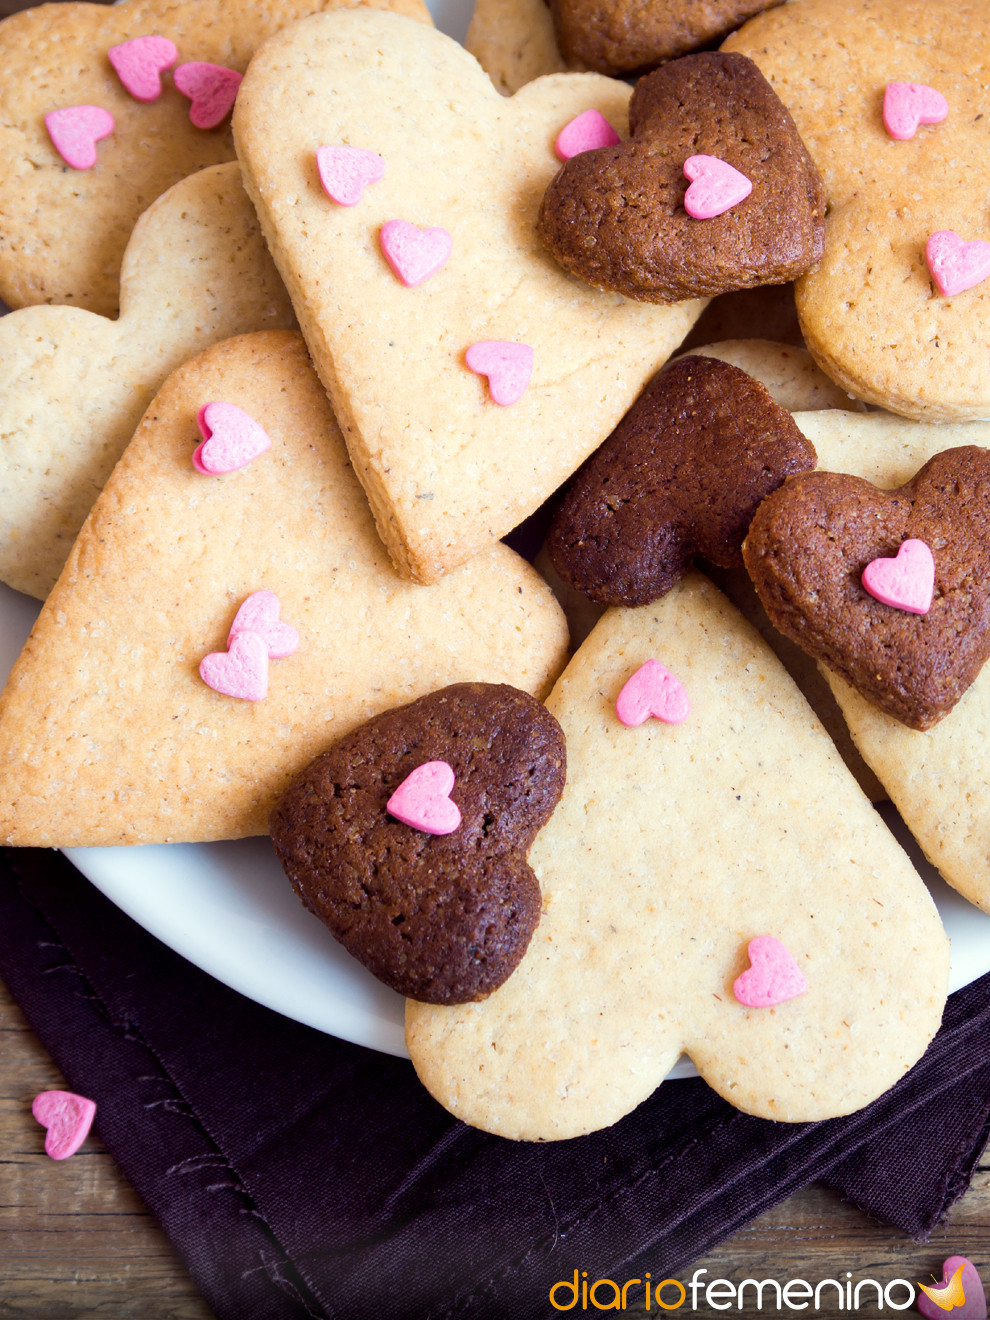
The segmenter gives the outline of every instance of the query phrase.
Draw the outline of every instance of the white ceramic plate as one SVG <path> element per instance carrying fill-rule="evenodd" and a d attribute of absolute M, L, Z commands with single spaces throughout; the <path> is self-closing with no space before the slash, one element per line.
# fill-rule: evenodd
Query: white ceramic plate
<path fill-rule="evenodd" d="M 66 855 L 109 898 L 156 937 L 225 984 L 288 1017 L 344 1039 L 404 1057 L 403 1000 L 383 986 L 345 953 L 319 922 L 303 909 L 288 885 L 267 838 L 224 843 L 72 849 Z M 932 891 L 952 942 L 951 989 L 960 988 L 990 969 L 990 919 L 948 888 L 925 861 L 893 811 L 886 816 Z M 37 614 L 38 603 L 0 584 L 0 678 L 5 678 Z M 463 42 L 472 5 L 471 0 L 427 0 L 438 27 Z M 693 1066 L 683 1058 L 669 1076 L 696 1076 Z"/>

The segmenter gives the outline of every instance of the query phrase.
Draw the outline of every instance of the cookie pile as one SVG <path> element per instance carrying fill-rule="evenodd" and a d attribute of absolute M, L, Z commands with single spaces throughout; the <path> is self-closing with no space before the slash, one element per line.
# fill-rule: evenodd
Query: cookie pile
<path fill-rule="evenodd" d="M 358 960 L 407 998 L 407 1041 L 416 1069 L 435 1097 L 468 1122 L 515 1139 L 564 1139 L 614 1122 L 645 1098 L 685 1051 L 712 1086 L 746 1112 L 797 1122 L 852 1112 L 888 1088 L 920 1057 L 938 1026 L 946 993 L 949 947 L 928 890 L 871 805 L 886 792 L 951 885 L 990 910 L 984 755 L 989 727 L 990 368 L 980 347 L 990 292 L 990 222 L 981 211 L 982 84 L 969 73 L 983 36 L 974 5 L 924 7 L 911 0 L 802 0 L 689 6 L 658 0 L 648 23 L 627 0 L 478 2 L 466 49 L 433 29 L 417 0 L 345 8 L 312 0 L 229 9 L 134 0 L 112 10 L 67 2 L 0 22 L 0 292 L 16 309 L 0 323 L 0 579 L 47 602 L 0 699 L 0 838 L 20 846 L 223 840 L 268 832 L 296 893 Z M 765 290 L 794 281 L 802 345 L 757 341 Z M 747 338 L 706 344 L 734 314 Z M 42 46 L 60 77 L 34 63 Z"/>

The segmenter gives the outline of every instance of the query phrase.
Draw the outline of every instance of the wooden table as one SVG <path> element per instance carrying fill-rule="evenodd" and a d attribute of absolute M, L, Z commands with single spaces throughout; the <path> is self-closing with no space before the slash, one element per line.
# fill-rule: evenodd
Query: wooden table
<path fill-rule="evenodd" d="M 34 1094 L 64 1084 L 4 987 L 0 983 L 0 1320 L 28 1317 L 55 1320 L 208 1320 L 211 1314 L 160 1229 L 93 1134 L 71 1160 L 55 1163 L 43 1153 L 43 1132 L 29 1113 Z M 941 1261 L 949 1254 L 968 1254 L 990 1284 L 990 1162 L 986 1162 L 947 1223 L 927 1246 L 906 1240 L 897 1231 L 871 1220 L 826 1189 L 812 1186 L 791 1197 L 690 1267 L 707 1267 L 707 1278 L 803 1278 L 816 1282 L 844 1270 L 885 1283 L 898 1276 L 916 1282 L 941 1273 Z M 697 1314 L 740 1314 L 738 1310 L 710 1312 L 699 1309 Z M 879 1314 L 864 1304 L 859 1314 Z"/>

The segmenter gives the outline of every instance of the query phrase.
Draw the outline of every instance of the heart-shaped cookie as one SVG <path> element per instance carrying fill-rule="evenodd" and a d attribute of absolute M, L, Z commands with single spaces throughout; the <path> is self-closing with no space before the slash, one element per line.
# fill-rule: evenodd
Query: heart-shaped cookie
<path fill-rule="evenodd" d="M 656 377 L 609 438 L 576 475 L 551 526 L 547 544 L 555 568 L 566 582 L 601 604 L 645 604 L 666 593 L 697 554 L 725 567 L 741 563 L 741 544 L 758 503 L 791 474 L 815 467 L 815 452 L 786 411 L 774 402 L 766 388 L 740 369 L 716 358 L 687 356 Z"/>
<path fill-rule="evenodd" d="M 525 858 L 535 836 L 552 814 L 564 785 L 566 753 L 561 728 L 543 705 L 517 689 L 489 684 L 460 684 L 441 690 L 365 723 L 315 760 L 296 780 L 271 814 L 271 833 L 277 855 L 301 900 L 368 969 L 399 992 L 423 1002 L 453 1004 L 481 999 L 502 984 L 522 958 L 541 914 L 540 887 Z M 396 801 L 413 777 L 437 762 L 445 769 L 443 802 L 457 814 L 456 827 L 425 831 L 421 821 L 394 820 Z"/>
<path fill-rule="evenodd" d="M 394 14 L 357 9 L 316 16 L 278 34 L 255 59 L 236 100 L 234 131 L 246 187 L 256 204 L 274 257 L 284 275 L 318 372 L 328 388 L 383 539 L 403 577 L 431 582 L 516 526 L 560 485 L 610 430 L 701 311 L 697 302 L 659 310 L 577 284 L 545 253 L 535 232 L 539 200 L 559 164 L 553 148 L 557 135 L 579 114 L 593 107 L 618 128 L 624 121 L 630 92 L 626 85 L 594 75 L 563 75 L 531 84 L 510 100 L 499 96 L 472 57 L 452 39 Z M 451 253 L 440 271 L 413 289 L 399 282 L 381 255 L 377 238 L 384 224 L 399 218 L 421 230 L 442 228 L 451 235 Z M 326 143 L 345 143 L 382 156 L 385 175 L 352 206 L 335 205 L 320 184 L 315 152 Z M 515 344 L 532 350 L 532 372 L 521 398 L 500 407 L 467 362 L 467 350 L 482 343 Z"/>
<path fill-rule="evenodd" d="M 828 738 L 767 646 L 715 588 L 692 572 L 653 607 L 609 610 L 574 658 L 546 703 L 567 738 L 567 780 L 561 800 L 528 853 L 543 893 L 543 915 L 524 958 L 497 993 L 481 1003 L 454 1007 L 407 1004 L 407 1043 L 418 1074 L 434 1095 L 464 1121 L 517 1139 L 565 1138 L 611 1124 L 647 1097 L 685 1050 L 709 1083 L 734 1106 L 778 1120 L 797 1121 L 851 1112 L 887 1088 L 923 1053 L 939 1021 L 947 979 L 949 945 L 923 882 L 843 765 Z M 678 726 L 649 721 L 633 729 L 618 720 L 614 703 L 633 666 L 658 655 L 691 694 L 691 715 Z M 746 1008 L 735 1000 L 732 983 L 746 970 L 749 941 L 769 933 L 788 949 L 807 984 L 807 992 L 773 1008 Z"/>
<path fill-rule="evenodd" d="M 300 336 L 284 331 L 243 336 L 215 346 L 174 372 L 158 394 L 87 521 L 0 699 L 0 840 L 58 846 L 218 839 L 266 832 L 268 813 L 293 777 L 333 740 L 379 712 L 444 684 L 479 679 L 544 693 L 564 662 L 569 638 L 560 609 L 536 571 L 501 544 L 432 588 L 412 585 L 398 578 L 377 535 L 330 407 Z M 261 591 L 278 597 L 282 615 L 300 635 L 290 659 L 271 659 L 267 696 L 255 701 L 219 695 L 199 677 L 202 658 L 255 635 L 261 652 L 271 650 L 267 607 L 250 619 L 260 631 L 242 631 L 244 601 Z M 197 411 L 211 397 L 234 401 L 278 441 L 269 454 L 229 478 L 205 479 L 188 461 Z"/>
<path fill-rule="evenodd" d="M 773 6 L 782 0 L 707 0 L 703 5 L 690 0 L 652 0 L 648 5 L 639 0 L 549 0 L 558 47 L 569 65 L 579 64 L 602 73 L 621 76 L 645 72 L 676 57 L 716 43 L 755 14 Z"/>
<path fill-rule="evenodd" d="M 212 343 L 244 332 L 295 327 L 291 304 L 265 246 L 255 212 L 243 190 L 236 161 L 202 170 L 182 180 L 155 202 L 138 222 L 127 248 L 121 274 L 121 316 L 116 322 L 71 307 L 29 307 L 0 317 L 0 534 L 0 579 L 20 591 L 43 599 L 54 585 L 84 519 L 161 383 L 171 371 Z M 194 419 L 189 441 L 197 434 Z"/>
<path fill-rule="evenodd" d="M 217 64 L 240 76 L 260 44 L 271 33 L 301 17 L 351 0 L 198 0 L 129 0 L 125 6 L 70 2 L 52 7 L 42 5 L 8 15 L 0 27 L 0 217 L 0 296 L 11 308 L 47 303 L 80 307 L 107 317 L 117 315 L 120 262 L 136 222 L 156 198 L 188 174 L 235 158 L 228 123 L 206 132 L 190 120 L 190 102 L 177 90 L 195 64 Z M 44 116 L 66 107 L 93 106 L 112 117 L 115 132 L 100 145 L 93 168 L 68 171 L 45 131 Z M 175 46 L 186 73 L 176 72 L 162 94 L 149 101 L 168 45 Z M 430 18 L 422 0 L 376 0 L 428 23 Z M 124 54 L 123 82 L 108 55 L 113 49 Z"/>
<path fill-rule="evenodd" d="M 822 253 L 825 195 L 820 176 L 784 106 L 752 60 L 713 52 L 683 57 L 640 80 L 629 107 L 631 142 L 580 155 L 565 163 L 548 188 L 540 211 L 539 230 L 543 243 L 564 268 L 601 289 L 616 290 L 633 299 L 664 303 L 758 285 L 783 283 L 808 270 Z M 753 184 L 751 193 L 711 219 L 696 219 L 685 212 L 685 161 L 701 156 L 715 158 Z"/>
<path fill-rule="evenodd" d="M 829 203 L 824 252 L 818 265 L 798 281 L 795 298 L 805 342 L 828 376 L 856 397 L 907 416 L 939 422 L 990 417 L 990 355 L 986 350 L 986 329 L 990 321 L 990 281 L 958 297 L 935 297 L 924 250 L 931 234 L 950 230 L 970 241 L 990 238 L 985 172 L 987 93 L 984 72 L 990 63 L 990 31 L 983 6 L 971 3 L 953 10 L 912 0 L 802 0 L 759 15 L 727 39 L 724 48 L 752 57 L 786 104 L 825 181 Z M 946 118 L 903 141 L 893 140 L 884 124 L 885 87 L 892 82 L 925 86 L 943 95 L 951 109 Z M 822 40 L 825 32 L 842 34 L 840 40 Z"/>
<path fill-rule="evenodd" d="M 832 669 L 880 709 L 914 729 L 926 730 L 946 716 L 979 673 L 990 651 L 990 450 L 970 445 L 936 454 L 909 482 L 893 491 L 880 490 L 860 478 L 823 471 L 795 476 L 759 506 L 743 547 L 745 564 L 768 615 L 779 630 Z M 862 584 L 863 572 L 873 560 L 894 557 L 902 543 L 912 539 L 922 540 L 934 556 L 934 598 L 926 614 L 914 613 L 876 599 Z"/>

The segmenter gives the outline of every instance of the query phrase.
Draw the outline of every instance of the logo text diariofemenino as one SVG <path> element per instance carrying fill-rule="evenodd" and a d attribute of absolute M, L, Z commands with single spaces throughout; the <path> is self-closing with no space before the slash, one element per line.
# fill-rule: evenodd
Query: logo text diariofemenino
<path fill-rule="evenodd" d="M 842 1278 L 830 1278 L 814 1283 L 798 1278 L 782 1282 L 772 1279 L 744 1279 L 738 1284 L 726 1279 L 703 1280 L 708 1270 L 698 1268 L 687 1283 L 671 1278 L 654 1281 L 648 1271 L 644 1277 L 618 1281 L 606 1278 L 589 1280 L 587 1271 L 574 1270 L 573 1279 L 560 1279 L 551 1286 L 548 1299 L 556 1312 L 623 1311 L 630 1307 L 637 1311 L 697 1311 L 701 1304 L 713 1311 L 760 1311 L 790 1313 L 802 1311 L 834 1313 L 845 1311 L 906 1311 L 914 1305 L 917 1290 L 908 1280 L 896 1278 L 885 1284 L 866 1277 L 855 1281 L 848 1270 Z"/>

